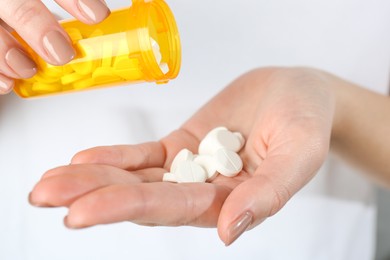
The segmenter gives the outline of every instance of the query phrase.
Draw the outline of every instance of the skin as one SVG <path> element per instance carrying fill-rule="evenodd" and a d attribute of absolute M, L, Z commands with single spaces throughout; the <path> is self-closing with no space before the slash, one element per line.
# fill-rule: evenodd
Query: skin
<path fill-rule="evenodd" d="M 347 160 L 366 171 L 371 179 L 378 184 L 386 188 L 390 188 L 390 163 L 389 159 L 390 151 L 390 137 L 388 133 L 390 132 L 390 104 L 388 96 L 379 94 L 357 86 L 344 81 L 340 86 L 334 89 L 337 105 L 331 140 L 332 150 L 339 154 Z"/>
<path fill-rule="evenodd" d="M 6 61 L 7 52 L 11 49 L 16 48 L 33 62 L 29 56 L 27 51 L 16 39 L 12 33 L 17 32 L 24 41 L 40 56 L 47 62 L 54 65 L 63 65 L 70 61 L 72 57 L 69 56 L 69 59 L 57 60 L 50 56 L 44 47 L 43 38 L 49 32 L 56 31 L 69 41 L 63 44 L 71 48 L 71 43 L 68 36 L 59 23 L 57 19 L 40 0 L 0 0 L 0 6 L 2 7 L 0 11 L 0 94 L 6 94 L 10 92 L 15 84 L 13 80 L 23 78 L 15 69 L 9 66 Z M 65 10 L 82 22 L 89 24 L 101 22 L 101 20 L 91 20 L 86 13 L 81 10 L 77 0 L 56 0 L 57 3 Z M 91 9 L 89 14 L 92 15 L 95 10 Z M 95 1 L 104 3 L 104 0 L 97 0 Z M 101 18 L 101 15 L 97 17 Z"/>
<path fill-rule="evenodd" d="M 231 244 L 235 239 L 230 235 L 236 221 L 248 211 L 253 218 L 248 229 L 252 228 L 279 211 L 291 197 L 313 177 L 323 162 L 329 150 L 329 146 L 346 158 L 369 170 L 373 179 L 386 186 L 390 186 L 390 164 L 386 156 L 390 154 L 389 136 L 390 128 L 390 104 L 387 97 L 376 94 L 321 71 L 304 68 L 267 68 L 252 71 L 240 77 L 202 108 L 179 129 L 157 142 L 135 145 L 128 145 L 92 148 L 75 155 L 70 165 L 56 168 L 47 172 L 34 188 L 30 196 L 31 203 L 38 206 L 69 207 L 69 212 L 64 223 L 71 228 L 81 228 L 95 225 L 126 221 L 147 225 L 217 227 L 220 238 L 226 244 Z M 237 177 L 229 178 L 220 175 L 209 184 L 183 184 L 161 183 L 162 175 L 167 172 L 176 153 L 185 147 L 196 153 L 199 142 L 207 132 L 217 126 L 225 126 L 232 130 L 242 132 L 248 142 L 240 153 L 246 167 Z M 30 47 L 49 63 L 59 65 L 66 63 L 53 60 L 46 52 L 42 45 L 42 38 L 48 32 L 54 30 L 67 37 L 57 20 L 39 0 L 0 0 L 0 6 L 4 7 L 0 13 L 0 57 L 4 57 L 12 47 L 27 53 L 10 32 L 16 31 Z M 0 94 L 10 93 L 15 79 L 21 78 L 2 58 L 0 64 Z M 80 21 L 91 24 L 100 21 L 90 21 L 73 0 L 55 1 Z"/>
<path fill-rule="evenodd" d="M 100 224 L 128 221 L 143 225 L 217 227 L 220 238 L 227 246 L 236 239 L 231 234 L 237 220 L 248 211 L 253 218 L 245 229 L 251 229 L 279 211 L 291 197 L 313 177 L 324 161 L 329 149 L 331 133 L 336 105 L 336 99 L 333 86 L 337 87 L 347 83 L 333 76 L 317 70 L 304 68 L 266 68 L 252 71 L 234 81 L 202 108 L 179 129 L 157 142 L 134 145 L 127 145 L 92 148 L 78 153 L 73 158 L 70 165 L 49 170 L 36 185 L 30 195 L 30 201 L 33 205 L 47 207 L 59 207 L 64 206 L 70 208 L 64 224 L 71 228 L 82 228 Z M 163 174 L 168 171 L 174 156 L 183 148 L 187 148 L 196 153 L 199 142 L 209 131 L 218 126 L 225 126 L 233 131 L 239 131 L 245 136 L 246 144 L 240 154 L 244 163 L 244 170 L 235 178 L 228 178 L 220 175 L 210 183 L 180 184 L 161 182 Z"/>

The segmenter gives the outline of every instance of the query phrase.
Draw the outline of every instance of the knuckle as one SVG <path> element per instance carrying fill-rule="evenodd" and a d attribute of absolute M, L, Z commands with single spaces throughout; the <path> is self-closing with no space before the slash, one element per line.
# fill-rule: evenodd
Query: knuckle
<path fill-rule="evenodd" d="M 323 82 L 323 76 L 321 71 L 312 68 L 300 67 L 292 67 L 290 68 L 281 68 L 275 72 L 279 79 L 290 84 L 299 85 L 318 85 L 318 84 Z"/>
<path fill-rule="evenodd" d="M 198 215 L 194 213 L 196 213 L 196 204 L 192 196 L 184 189 L 183 191 L 182 189 L 183 207 L 184 210 L 182 212 L 183 214 L 177 218 L 174 224 L 174 225 L 181 226 L 187 226 L 191 225 L 195 222 L 197 222 Z"/>
<path fill-rule="evenodd" d="M 264 179 L 265 186 L 263 187 L 268 190 L 269 194 L 271 194 L 270 199 L 270 207 L 268 208 L 267 217 L 270 217 L 274 215 L 281 210 L 288 200 L 292 197 L 293 193 L 290 189 L 291 183 L 278 181 L 276 183 L 270 176 L 264 175 L 260 175 L 262 176 L 260 177 Z"/>
<path fill-rule="evenodd" d="M 151 152 L 147 145 L 146 144 L 142 144 L 137 146 L 139 155 L 140 155 L 140 159 L 138 163 L 135 168 L 138 169 L 144 168 L 148 166 L 151 159 L 150 160 Z M 124 156 L 122 156 L 122 162 L 124 165 Z"/>
<path fill-rule="evenodd" d="M 273 201 L 272 205 L 273 205 L 269 213 L 269 216 L 272 216 L 282 209 L 282 208 L 287 202 L 291 197 L 292 195 L 288 188 L 284 185 L 282 184 L 277 187 L 273 187 L 273 195 L 274 193 Z"/>
<path fill-rule="evenodd" d="M 37 3 L 33 1 L 22 1 L 16 8 L 13 15 L 13 18 L 17 26 L 25 26 L 29 24 L 32 20 L 35 17 L 39 16 L 42 12 L 42 10 L 39 5 L 35 4 Z"/>

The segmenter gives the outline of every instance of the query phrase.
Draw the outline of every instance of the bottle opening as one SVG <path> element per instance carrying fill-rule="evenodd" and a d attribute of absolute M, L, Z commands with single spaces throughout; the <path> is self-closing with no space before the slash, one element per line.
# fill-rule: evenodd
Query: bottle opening
<path fill-rule="evenodd" d="M 140 19 L 144 24 L 140 27 L 145 29 L 139 31 L 140 46 L 143 50 L 142 55 L 147 67 L 152 81 L 157 81 L 157 83 L 166 82 L 171 79 L 176 78 L 179 72 L 181 63 L 181 49 L 179 33 L 173 14 L 167 4 L 161 0 L 147 1 L 149 2 L 140 3 L 139 10 L 138 9 L 140 17 L 144 17 L 143 21 Z"/>

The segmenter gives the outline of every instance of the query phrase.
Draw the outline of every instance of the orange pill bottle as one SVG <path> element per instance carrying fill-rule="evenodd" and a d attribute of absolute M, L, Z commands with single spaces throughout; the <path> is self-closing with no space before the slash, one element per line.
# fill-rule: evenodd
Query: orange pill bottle
<path fill-rule="evenodd" d="M 20 96 L 26 98 L 84 90 L 131 83 L 148 82 L 165 83 L 172 79 L 176 78 L 179 72 L 181 63 L 181 48 L 178 30 L 173 14 L 164 0 L 135 0 L 130 7 L 113 11 L 107 19 L 96 25 L 87 25 L 75 20 L 62 21 L 61 25 L 69 35 L 76 53 L 76 57 L 66 65 L 60 66 L 54 66 L 47 63 L 36 54 L 21 38 L 17 36 L 21 42 L 38 66 L 38 71 L 36 75 L 29 79 L 16 80 L 14 91 Z"/>

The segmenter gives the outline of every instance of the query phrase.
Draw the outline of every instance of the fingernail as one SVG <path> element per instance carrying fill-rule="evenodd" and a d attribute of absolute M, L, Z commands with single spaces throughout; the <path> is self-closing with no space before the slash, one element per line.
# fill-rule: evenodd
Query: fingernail
<path fill-rule="evenodd" d="M 36 204 L 38 203 L 33 202 L 32 197 L 32 192 L 30 192 L 28 196 L 28 200 L 29 204 L 30 204 L 34 206 L 40 206 Z"/>
<path fill-rule="evenodd" d="M 80 10 L 85 17 L 89 20 L 94 23 L 97 23 L 102 21 L 110 14 L 110 10 L 104 2 L 105 1 L 93 0 L 79 0 L 78 2 Z"/>
<path fill-rule="evenodd" d="M 30 192 L 28 196 L 28 201 L 32 206 L 36 206 L 37 207 L 42 206 L 37 203 L 33 201 L 32 196 L 32 192 Z"/>
<path fill-rule="evenodd" d="M 43 207 L 52 208 L 56 207 L 56 206 L 46 203 L 40 203 L 36 201 L 35 202 L 32 198 L 32 192 L 30 192 L 28 197 L 28 201 L 32 206 L 39 207 Z"/>
<path fill-rule="evenodd" d="M 35 75 L 37 71 L 37 67 L 36 65 L 24 52 L 17 48 L 12 48 L 6 53 L 5 58 L 6 62 L 14 72 L 22 78 L 30 78 Z"/>
<path fill-rule="evenodd" d="M 44 47 L 47 52 L 55 62 L 56 64 L 53 65 L 62 65 L 67 63 L 73 59 L 75 55 L 75 52 L 71 46 L 68 40 L 58 31 L 51 31 L 45 35 L 43 39 L 43 43 Z"/>
<path fill-rule="evenodd" d="M 88 226 L 77 225 L 71 224 L 69 220 L 69 216 L 65 216 L 64 221 L 63 221 L 65 226 L 70 229 L 76 230 L 79 229 L 87 228 Z"/>
<path fill-rule="evenodd" d="M 248 228 L 252 222 L 253 218 L 252 214 L 250 212 L 246 212 L 238 218 L 232 223 L 228 229 L 228 236 L 227 243 L 224 245 L 228 246 L 230 245 L 242 235 Z"/>
<path fill-rule="evenodd" d="M 0 74 L 0 94 L 4 94 L 9 93 L 12 89 L 14 85 L 14 80 L 11 79 Z"/>
<path fill-rule="evenodd" d="M 66 227 L 72 229 L 72 228 L 69 224 L 68 220 L 68 216 L 65 216 L 63 222 Z"/>

